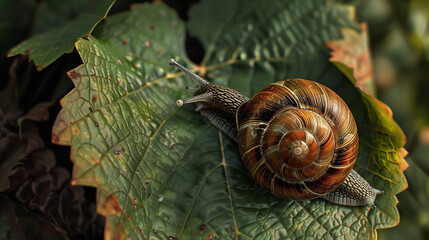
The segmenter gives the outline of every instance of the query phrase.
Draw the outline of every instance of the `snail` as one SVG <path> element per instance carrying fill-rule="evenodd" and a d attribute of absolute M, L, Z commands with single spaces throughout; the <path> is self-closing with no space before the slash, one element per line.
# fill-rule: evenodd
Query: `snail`
<path fill-rule="evenodd" d="M 178 68 L 192 79 L 199 86 L 194 91 L 194 96 L 186 99 L 179 99 L 175 102 L 178 107 L 190 103 L 196 103 L 196 110 L 222 132 L 238 143 L 238 147 L 243 164 L 255 181 L 263 188 L 267 189 L 275 196 L 290 200 L 309 200 L 317 198 L 322 198 L 337 205 L 354 206 L 369 205 L 376 209 L 374 202 L 377 194 L 384 193 L 373 187 L 353 169 L 357 157 L 359 141 L 356 123 L 351 112 L 346 104 L 335 92 L 321 84 L 309 80 L 299 79 L 288 79 L 270 84 L 251 98 L 229 88 L 208 82 L 178 63 L 174 59 L 170 59 L 169 64 Z"/>

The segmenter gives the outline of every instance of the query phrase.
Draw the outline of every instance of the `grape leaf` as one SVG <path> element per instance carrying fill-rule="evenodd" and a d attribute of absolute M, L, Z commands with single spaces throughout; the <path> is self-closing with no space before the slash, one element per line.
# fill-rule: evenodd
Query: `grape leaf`
<path fill-rule="evenodd" d="M 97 187 L 98 211 L 106 217 L 106 239 L 125 237 L 140 239 L 225 239 L 338 238 L 376 238 L 376 229 L 395 226 L 399 221 L 395 194 L 406 188 L 406 181 L 399 167 L 399 149 L 404 143 L 402 132 L 389 116 L 364 93 L 360 92 L 329 60 L 329 52 L 324 46 L 326 41 L 341 38 L 341 27 L 360 28 L 350 16 L 350 11 L 329 1 L 212 1 L 204 0 L 190 9 L 188 26 L 191 34 L 202 41 L 206 54 L 201 66 L 193 66 L 184 54 L 185 25 L 173 11 L 161 3 L 135 5 L 131 11 L 111 16 L 95 30 L 93 36 L 77 41 L 76 46 L 84 64 L 68 72 L 76 88 L 61 100 L 63 108 L 52 134 L 56 142 L 71 144 L 71 159 L 74 163 L 73 183 Z M 220 133 L 189 106 L 178 109 L 175 105 L 175 99 L 192 95 L 184 89 L 188 82 L 182 74 L 167 65 L 170 57 L 206 74 L 210 81 L 229 86 L 250 96 L 269 83 L 290 77 L 300 77 L 316 80 L 330 87 L 346 100 L 356 117 L 359 129 L 361 147 L 355 169 L 375 187 L 386 192 L 375 201 L 378 208 L 337 206 L 319 199 L 310 201 L 288 201 L 276 198 L 256 185 L 243 168 L 235 143 Z"/>

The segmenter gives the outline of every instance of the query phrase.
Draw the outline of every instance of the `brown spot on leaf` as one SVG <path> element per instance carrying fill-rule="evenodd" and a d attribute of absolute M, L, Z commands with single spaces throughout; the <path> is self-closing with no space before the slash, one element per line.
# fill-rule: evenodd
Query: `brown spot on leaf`
<path fill-rule="evenodd" d="M 153 30 L 154 29 L 154 25 L 150 24 L 149 27 L 150 30 Z"/>
<path fill-rule="evenodd" d="M 118 201 L 117 200 L 116 196 L 114 194 L 110 194 L 102 204 L 102 212 L 106 214 L 102 214 L 107 216 L 112 214 L 119 215 L 119 214 L 122 210 Z"/>
<path fill-rule="evenodd" d="M 68 77 L 72 80 L 74 80 L 80 77 L 81 76 L 80 73 L 76 72 L 78 71 L 72 70 L 68 72 L 67 73 Z"/>
<path fill-rule="evenodd" d="M 214 238 L 215 234 L 216 233 L 211 232 L 207 237 L 207 240 L 212 240 Z"/>
<path fill-rule="evenodd" d="M 125 148 L 122 148 L 121 151 L 125 153 L 126 152 Z"/>
<path fill-rule="evenodd" d="M 201 224 L 199 227 L 199 231 L 202 232 L 203 232 L 206 228 L 205 224 Z"/>
<path fill-rule="evenodd" d="M 110 222 L 106 221 L 105 230 L 104 228 L 105 236 L 103 236 L 107 239 L 124 239 L 126 234 L 127 234 L 124 227 L 121 223 L 115 224 L 114 225 L 109 223 Z"/>
<path fill-rule="evenodd" d="M 95 103 L 98 101 L 98 97 L 97 96 L 93 96 L 91 99 L 92 102 Z"/>
<path fill-rule="evenodd" d="M 61 110 L 56 119 L 53 126 L 52 131 L 51 142 L 60 145 L 70 145 L 71 143 L 71 135 L 72 133 L 71 129 L 70 124 L 65 118 L 64 110 Z"/>
<path fill-rule="evenodd" d="M 130 215 L 128 213 L 126 216 L 129 221 L 130 219 Z"/>
<path fill-rule="evenodd" d="M 127 45 L 129 42 L 130 41 L 126 39 L 125 38 L 122 42 L 123 45 Z"/>
<path fill-rule="evenodd" d="M 142 204 L 139 206 L 142 208 L 144 208 L 144 205 Z"/>

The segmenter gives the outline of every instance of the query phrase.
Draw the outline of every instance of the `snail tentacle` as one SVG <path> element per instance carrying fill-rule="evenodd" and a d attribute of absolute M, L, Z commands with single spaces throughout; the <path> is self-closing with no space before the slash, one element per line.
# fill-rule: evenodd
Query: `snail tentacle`
<path fill-rule="evenodd" d="M 211 99 L 213 94 L 209 92 L 206 92 L 199 95 L 196 95 L 192 97 L 185 99 L 179 99 L 176 101 L 176 105 L 179 107 L 180 107 L 184 104 L 192 103 L 203 102 L 207 102 Z"/>
<path fill-rule="evenodd" d="M 178 68 L 183 72 L 189 76 L 196 84 L 200 86 L 210 84 L 210 83 L 194 73 L 177 62 L 172 58 L 168 61 L 169 65 L 174 66 Z"/>
<path fill-rule="evenodd" d="M 192 87 L 186 86 L 185 89 L 192 92 L 194 92 L 198 89 Z"/>
<path fill-rule="evenodd" d="M 169 64 L 177 67 L 193 80 L 199 87 L 194 91 L 194 96 L 186 99 L 177 99 L 176 104 L 179 108 L 184 104 L 191 103 L 195 103 L 196 105 L 195 111 L 201 112 L 199 113 L 208 119 L 210 123 L 235 141 L 238 142 L 236 123 L 235 119 L 237 110 L 240 105 L 249 100 L 249 98 L 234 90 L 218 85 L 209 82 L 203 79 L 191 71 L 182 66 L 173 59 L 170 59 Z"/>

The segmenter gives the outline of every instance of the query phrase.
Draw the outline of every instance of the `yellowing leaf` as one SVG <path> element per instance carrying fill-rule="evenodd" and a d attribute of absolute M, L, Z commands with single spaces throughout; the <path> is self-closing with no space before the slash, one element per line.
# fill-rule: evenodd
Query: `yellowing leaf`
<path fill-rule="evenodd" d="M 368 94 L 374 95 L 373 76 L 371 58 L 368 43 L 369 42 L 368 35 L 367 24 L 362 22 L 360 32 L 359 32 L 351 28 L 343 27 L 341 30 L 343 37 L 342 39 L 327 41 L 326 46 L 332 49 L 330 61 L 343 63 L 345 65 L 354 70 L 354 77 L 356 80 L 356 86 Z"/>

